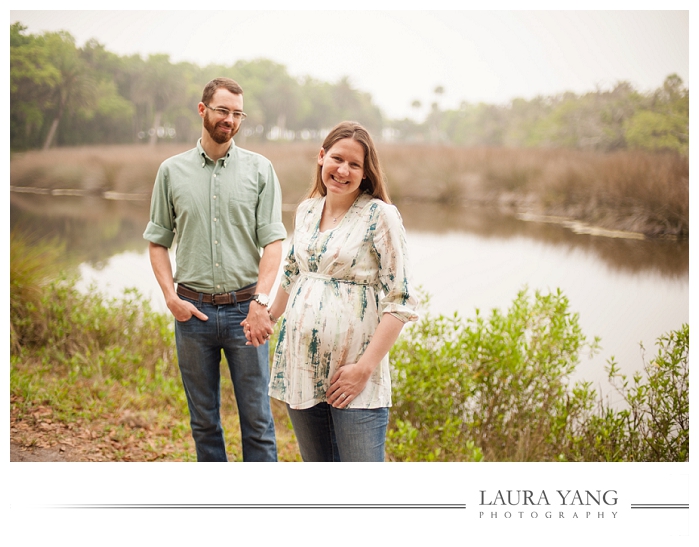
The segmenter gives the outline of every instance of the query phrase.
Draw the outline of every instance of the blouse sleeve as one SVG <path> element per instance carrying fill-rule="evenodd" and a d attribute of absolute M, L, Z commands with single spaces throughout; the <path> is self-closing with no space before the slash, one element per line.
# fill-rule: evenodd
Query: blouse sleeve
<path fill-rule="evenodd" d="M 418 302 L 410 277 L 405 231 L 400 213 L 395 206 L 383 204 L 379 211 L 373 243 L 374 251 L 377 255 L 379 264 L 379 282 L 384 294 L 379 303 L 379 314 L 390 313 L 403 322 L 418 321 L 416 310 Z"/>
<path fill-rule="evenodd" d="M 312 213 L 313 199 L 307 199 L 300 203 L 296 211 L 294 219 L 294 229 L 290 238 L 289 245 L 289 250 L 283 266 L 282 274 L 280 284 L 281 288 L 288 293 L 296 279 L 299 275 L 300 271 L 295 251 L 295 243 L 297 231 L 304 229 L 305 225 L 304 218 Z"/>
<path fill-rule="evenodd" d="M 290 246 L 284 264 L 280 284 L 282 289 L 288 293 L 296 278 L 299 274 L 299 266 L 295 256 L 294 239 L 293 234 L 290 240 Z"/>

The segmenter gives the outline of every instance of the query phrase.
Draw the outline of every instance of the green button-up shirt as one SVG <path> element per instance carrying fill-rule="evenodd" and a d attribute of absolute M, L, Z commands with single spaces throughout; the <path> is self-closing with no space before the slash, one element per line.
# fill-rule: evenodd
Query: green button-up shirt
<path fill-rule="evenodd" d="M 235 291 L 256 282 L 259 270 L 260 250 L 270 243 L 286 238 L 286 233 L 281 214 L 281 188 L 271 162 L 259 154 L 239 148 L 233 143 L 225 156 L 217 161 L 211 160 L 203 150 L 200 139 L 195 148 L 165 160 L 158 169 L 151 201 L 150 219 L 143 236 L 148 241 L 170 248 L 177 235 L 175 282 L 183 284 L 198 292 L 215 293 Z"/>

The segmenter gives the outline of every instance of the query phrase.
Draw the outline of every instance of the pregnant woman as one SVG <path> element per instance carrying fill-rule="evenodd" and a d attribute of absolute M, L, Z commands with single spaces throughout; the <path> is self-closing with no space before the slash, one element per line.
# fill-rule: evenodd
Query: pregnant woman
<path fill-rule="evenodd" d="M 383 461 L 391 388 L 388 354 L 406 322 L 417 320 L 415 294 L 410 281 L 405 232 L 398 209 L 391 204 L 373 140 L 362 126 L 353 122 L 342 122 L 331 130 L 318 153 L 316 179 L 308 196 L 297 209 L 293 236 L 284 267 L 280 288 L 270 310 L 273 322 L 283 315 L 271 376 L 269 395 L 286 403 L 304 461 Z"/>

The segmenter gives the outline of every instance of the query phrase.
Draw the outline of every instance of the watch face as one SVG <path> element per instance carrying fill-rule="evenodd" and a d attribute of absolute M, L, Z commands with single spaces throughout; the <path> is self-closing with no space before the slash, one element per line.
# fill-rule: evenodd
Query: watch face
<path fill-rule="evenodd" d="M 254 296 L 254 299 L 260 304 L 264 306 L 268 306 L 269 304 L 269 296 L 265 294 L 258 294 Z"/>

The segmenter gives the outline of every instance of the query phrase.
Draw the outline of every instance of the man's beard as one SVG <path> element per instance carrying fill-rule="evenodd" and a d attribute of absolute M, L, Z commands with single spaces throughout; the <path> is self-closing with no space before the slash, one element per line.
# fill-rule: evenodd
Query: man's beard
<path fill-rule="evenodd" d="M 228 124 L 228 122 L 219 122 L 218 124 L 214 124 L 209 117 L 209 114 L 207 110 L 204 119 L 204 126 L 213 141 L 219 144 L 224 144 L 230 141 L 237 132 L 239 128 L 235 129 L 234 124 Z M 223 132 L 218 129 L 219 124 L 231 128 L 231 132 Z"/>

